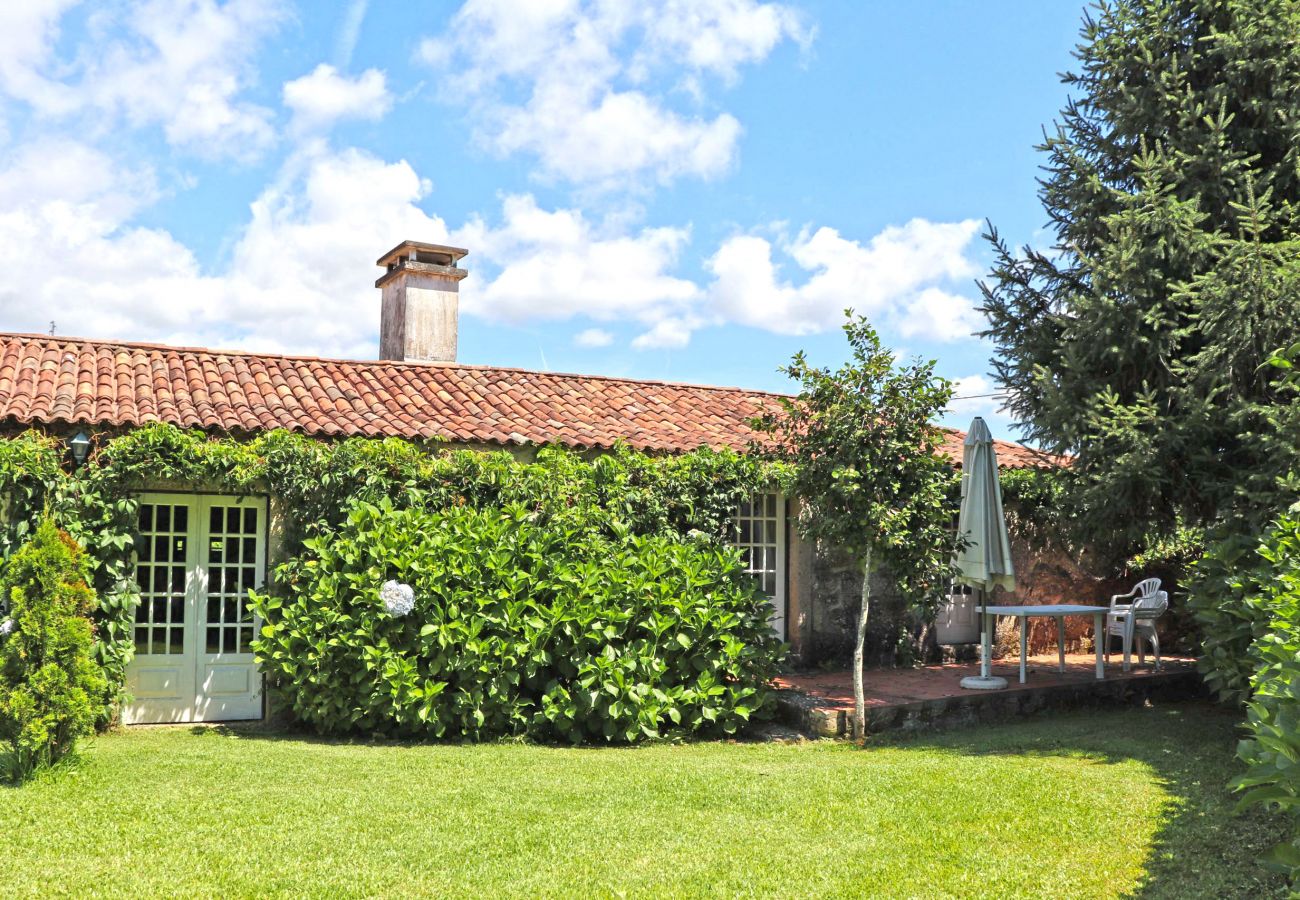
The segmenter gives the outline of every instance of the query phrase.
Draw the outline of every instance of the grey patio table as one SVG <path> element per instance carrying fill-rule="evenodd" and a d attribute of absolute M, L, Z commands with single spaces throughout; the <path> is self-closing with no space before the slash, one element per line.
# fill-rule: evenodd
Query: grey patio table
<path fill-rule="evenodd" d="M 1040 604 L 1036 605 L 1004 605 L 984 607 L 982 627 L 982 675 L 989 677 L 993 620 L 996 615 L 1014 615 L 1020 618 L 1020 655 L 1019 682 L 1023 684 L 1026 680 L 1027 628 L 1029 617 L 1053 617 L 1057 619 L 1058 634 L 1059 671 L 1065 673 L 1064 628 L 1064 616 L 1092 614 L 1094 621 L 1094 641 L 1096 648 L 1096 679 L 1104 679 L 1103 643 L 1101 639 L 1104 628 L 1104 618 L 1110 607 L 1066 604 Z"/>

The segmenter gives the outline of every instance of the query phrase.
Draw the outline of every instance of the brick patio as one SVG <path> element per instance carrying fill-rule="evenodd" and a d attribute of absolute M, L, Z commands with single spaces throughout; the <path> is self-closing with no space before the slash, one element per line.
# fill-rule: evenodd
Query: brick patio
<path fill-rule="evenodd" d="M 979 663 L 953 663 L 909 669 L 879 669 L 866 672 L 868 733 L 967 724 L 1055 708 L 1140 701 L 1156 696 L 1168 698 L 1200 694 L 1203 689 L 1192 658 L 1164 658 L 1161 672 L 1134 662 L 1130 673 L 1122 672 L 1120 655 L 1112 654 L 1104 680 L 1096 680 L 1094 654 L 1067 654 L 1065 673 L 1059 673 L 1057 653 L 1029 657 L 1026 684 L 1018 683 L 1018 656 L 995 661 L 992 672 L 1009 680 L 1007 689 L 976 692 L 959 687 L 962 677 L 979 674 Z M 817 736 L 845 736 L 854 705 L 851 671 L 842 671 L 786 675 L 778 679 L 780 717 L 789 725 Z"/>

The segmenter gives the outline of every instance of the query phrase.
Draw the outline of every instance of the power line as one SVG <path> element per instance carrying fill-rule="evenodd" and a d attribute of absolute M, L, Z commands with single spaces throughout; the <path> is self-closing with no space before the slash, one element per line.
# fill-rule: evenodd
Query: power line
<path fill-rule="evenodd" d="M 971 395 L 955 396 L 950 399 L 955 400 L 980 399 L 989 398 L 1005 398 L 1010 395 L 1002 391 L 993 393 Z"/>

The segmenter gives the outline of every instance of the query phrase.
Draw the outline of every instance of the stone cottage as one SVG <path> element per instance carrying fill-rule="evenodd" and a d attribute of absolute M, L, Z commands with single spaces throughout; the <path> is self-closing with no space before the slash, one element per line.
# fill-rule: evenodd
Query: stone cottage
<path fill-rule="evenodd" d="M 704 446 L 744 450 L 752 438 L 748 420 L 775 402 L 775 395 L 754 390 L 460 364 L 456 359 L 462 249 L 407 241 L 381 256 L 380 360 L 351 361 L 22 334 L 0 334 L 0 419 L 10 431 L 33 425 L 72 440 L 78 433 L 120 430 L 159 421 L 236 436 L 285 428 L 326 439 L 348 436 L 434 438 L 478 448 L 508 448 L 521 455 L 548 443 L 599 453 L 620 441 L 640 450 L 671 453 Z M 206 492 L 204 485 L 170 485 L 142 495 L 137 578 L 143 592 L 135 627 L 137 653 L 127 677 L 133 700 L 123 713 L 126 722 L 256 719 L 264 710 L 262 682 L 247 646 L 253 635 L 243 598 L 277 561 L 277 536 L 289 514 L 273 497 L 232 497 Z M 852 562 L 811 548 L 791 527 L 790 500 L 768 492 L 737 510 L 737 534 L 752 573 L 772 602 L 772 625 L 805 664 L 838 658 L 849 644 L 860 581 Z M 898 604 L 879 603 L 871 640 L 877 660 L 888 657 L 902 623 Z M 1049 466 L 1053 461 L 1024 446 L 1000 442 L 996 449 L 1002 466 Z M 963 433 L 949 431 L 943 450 L 960 464 Z M 1022 553 L 1026 583 L 1032 583 L 1035 561 Z"/>

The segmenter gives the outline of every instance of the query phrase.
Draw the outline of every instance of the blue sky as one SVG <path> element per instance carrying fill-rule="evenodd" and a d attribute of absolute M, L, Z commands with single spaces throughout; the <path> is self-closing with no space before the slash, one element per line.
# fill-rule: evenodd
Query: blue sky
<path fill-rule="evenodd" d="M 1045 243 L 1033 145 L 1067 99 L 1057 73 L 1070 67 L 1082 3 L 699 0 L 474 2 L 171 0 L 104 2 L 26 0 L 0 11 L 0 328 L 88 336 L 363 358 L 377 355 L 376 257 L 405 238 L 465 245 L 460 348 L 461 361 L 784 390 L 777 368 L 799 349 L 828 366 L 843 360 L 842 310 L 849 305 L 869 316 L 898 352 L 934 358 L 963 396 L 993 392 L 974 285 L 990 259 L 979 234 L 987 217 L 1014 243 Z M 983 413 L 1000 437 L 1015 435 L 993 398 L 955 401 L 951 425 Z"/>

